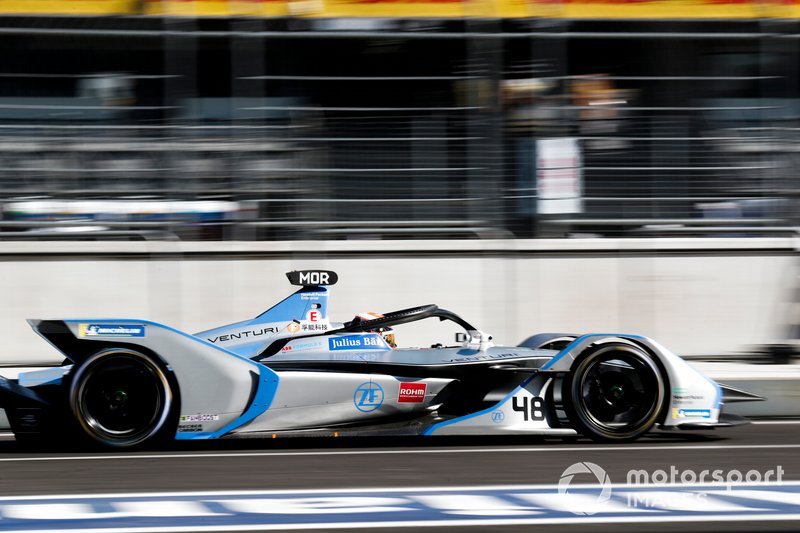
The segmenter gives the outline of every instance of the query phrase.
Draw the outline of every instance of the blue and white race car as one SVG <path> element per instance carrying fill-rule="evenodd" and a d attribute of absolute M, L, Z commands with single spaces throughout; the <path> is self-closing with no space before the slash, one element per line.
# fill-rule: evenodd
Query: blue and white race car
<path fill-rule="evenodd" d="M 0 407 L 5 409 L 18 440 L 41 439 L 56 434 L 116 449 L 172 440 L 200 440 L 247 436 L 462 435 L 499 435 L 586 436 L 598 441 L 632 441 L 654 427 L 696 429 L 739 424 L 746 420 L 721 412 L 725 401 L 758 399 L 742 391 L 724 389 L 653 340 L 638 335 L 618 334 L 538 334 L 516 347 L 496 346 L 489 336 L 452 312 L 430 304 L 383 314 L 363 314 L 347 322 L 332 322 L 328 315 L 329 287 L 337 282 L 337 275 L 330 271 L 293 271 L 286 275 L 299 290 L 255 318 L 191 335 L 149 320 L 95 319 L 29 320 L 34 330 L 67 358 L 62 366 L 20 374 L 17 380 L 0 380 Z M 396 348 L 393 327 L 425 319 L 451 321 L 464 330 L 456 336 L 458 345 L 423 348 Z"/>

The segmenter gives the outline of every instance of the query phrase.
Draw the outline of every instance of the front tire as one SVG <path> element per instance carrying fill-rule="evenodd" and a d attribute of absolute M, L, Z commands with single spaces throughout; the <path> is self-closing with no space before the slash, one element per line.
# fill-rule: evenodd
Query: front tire
<path fill-rule="evenodd" d="M 96 442 L 110 448 L 127 448 L 153 441 L 166 433 L 170 426 L 174 425 L 172 418 L 174 407 L 173 391 L 166 371 L 160 363 L 149 356 L 133 350 L 114 348 L 93 354 L 77 369 L 71 381 L 69 393 L 72 414 L 87 436 Z"/>
<path fill-rule="evenodd" d="M 632 441 L 649 431 L 658 419 L 664 408 L 666 397 L 666 381 L 658 365 L 649 354 L 634 344 L 617 341 L 600 344 L 592 348 L 578 359 L 564 382 L 565 390 L 563 396 L 567 401 L 570 417 L 580 432 L 596 441 L 613 442 Z"/>

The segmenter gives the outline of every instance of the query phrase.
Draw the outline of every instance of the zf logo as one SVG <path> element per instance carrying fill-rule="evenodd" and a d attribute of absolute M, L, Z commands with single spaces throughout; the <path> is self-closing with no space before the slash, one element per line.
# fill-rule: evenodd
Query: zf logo
<path fill-rule="evenodd" d="M 359 411 L 366 412 L 370 412 L 375 410 L 381 406 L 384 398 L 384 392 L 381 386 L 377 383 L 369 381 L 361 384 L 356 390 L 354 396 L 354 402 L 355 406 Z"/>
<path fill-rule="evenodd" d="M 545 419 L 544 412 L 544 400 L 540 397 L 534 397 L 530 398 L 530 405 L 528 396 L 521 397 L 521 402 L 518 402 L 519 398 L 515 395 L 512 399 L 512 407 L 514 411 L 522 412 L 525 421 L 541 421 Z"/>

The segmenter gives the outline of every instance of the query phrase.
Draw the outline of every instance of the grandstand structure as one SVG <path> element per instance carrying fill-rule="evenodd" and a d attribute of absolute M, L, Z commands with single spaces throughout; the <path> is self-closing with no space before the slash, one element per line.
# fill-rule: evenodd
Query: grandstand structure
<path fill-rule="evenodd" d="M 798 60 L 800 3 L 739 0 L 584 1 L 494 0 L 237 0 L 11 0 L 0 2 L 0 204 L 0 239 L 54 238 L 309 239 L 457 237 L 488 238 L 594 235 L 762 235 L 792 231 L 797 222 Z"/>

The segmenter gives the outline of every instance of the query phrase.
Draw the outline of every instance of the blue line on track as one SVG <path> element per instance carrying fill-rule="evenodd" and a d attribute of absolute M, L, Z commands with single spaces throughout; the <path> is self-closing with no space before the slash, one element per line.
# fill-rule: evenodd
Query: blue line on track
<path fill-rule="evenodd" d="M 800 520 L 800 483 L 770 484 L 613 485 L 571 485 L 562 478 L 561 486 L 526 486 L 347 490 L 175 493 L 110 495 L 7 497 L 0 498 L 0 531 L 72 531 L 101 529 L 105 532 L 166 531 L 190 530 L 198 531 L 270 530 L 358 527 L 400 527 L 576 523 L 717 522 L 765 520 Z"/>

